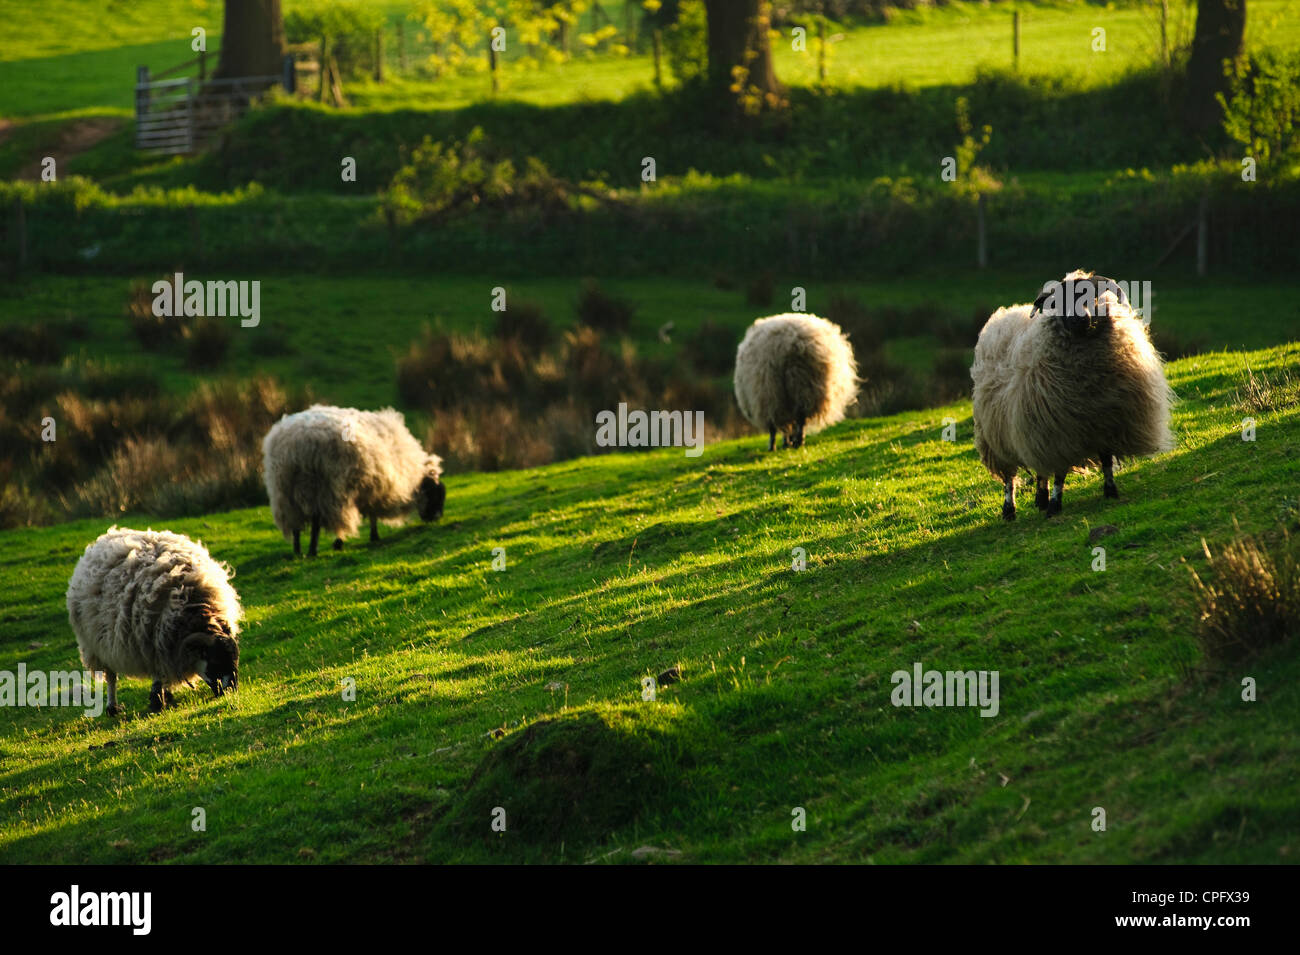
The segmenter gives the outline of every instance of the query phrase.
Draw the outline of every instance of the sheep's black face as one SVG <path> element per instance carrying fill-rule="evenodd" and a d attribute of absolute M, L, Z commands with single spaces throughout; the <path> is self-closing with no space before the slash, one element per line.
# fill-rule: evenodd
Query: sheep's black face
<path fill-rule="evenodd" d="M 238 653 L 238 646 L 234 639 L 227 635 L 221 634 L 213 639 L 209 646 L 201 652 L 199 674 L 216 696 L 220 696 L 227 690 L 237 689 Z"/>
<path fill-rule="evenodd" d="M 1128 305 L 1128 300 L 1121 286 L 1109 278 L 1093 275 L 1088 277 L 1067 278 L 1060 282 L 1048 283 L 1035 301 L 1033 306 L 1046 317 L 1057 321 L 1065 333 L 1073 339 L 1088 339 L 1105 333 L 1111 326 L 1110 304 Z"/>
<path fill-rule="evenodd" d="M 424 477 L 417 493 L 417 506 L 421 519 L 427 522 L 439 520 L 443 513 L 446 494 L 445 485 L 431 477 Z"/>

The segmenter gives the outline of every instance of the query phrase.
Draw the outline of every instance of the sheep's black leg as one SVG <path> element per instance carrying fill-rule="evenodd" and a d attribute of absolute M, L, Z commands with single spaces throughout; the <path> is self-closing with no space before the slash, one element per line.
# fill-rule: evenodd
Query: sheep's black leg
<path fill-rule="evenodd" d="M 344 545 L 343 541 L 341 537 L 336 537 L 331 546 L 333 550 L 337 551 L 341 551 Z"/>
<path fill-rule="evenodd" d="M 165 706 L 171 707 L 174 703 L 174 697 L 172 693 L 169 689 L 163 689 L 163 699 Z"/>
<path fill-rule="evenodd" d="M 370 542 L 374 543 L 380 540 L 377 528 L 377 520 L 375 515 L 370 515 Z"/>
<path fill-rule="evenodd" d="M 1111 454 L 1104 451 L 1101 455 L 1101 459 L 1104 478 L 1104 497 L 1109 498 L 1118 498 L 1119 496 L 1113 473 L 1113 458 Z"/>
<path fill-rule="evenodd" d="M 1056 473 L 1054 477 L 1052 493 L 1046 511 L 1046 515 L 1050 517 L 1060 513 L 1062 509 L 1062 499 L 1065 477 L 1065 473 Z"/>
<path fill-rule="evenodd" d="M 792 446 L 796 448 L 801 447 L 804 441 L 804 430 L 806 418 L 801 415 L 796 418 L 793 433 Z"/>
<path fill-rule="evenodd" d="M 105 670 L 107 701 L 106 713 L 111 716 L 117 715 L 121 711 L 116 699 L 116 690 L 117 676 L 115 672 L 110 670 Z"/>
<path fill-rule="evenodd" d="M 152 713 L 158 713 L 164 708 L 163 690 L 162 685 L 160 680 L 155 680 L 152 685 L 149 700 L 149 711 Z"/>
<path fill-rule="evenodd" d="M 1004 520 L 1011 521 L 1016 518 L 1015 497 L 1016 477 L 1013 476 L 1005 481 L 1004 492 L 1004 502 L 1002 510 L 1002 515 Z"/>
<path fill-rule="evenodd" d="M 775 426 L 769 426 L 769 443 L 768 450 L 770 451 L 774 450 L 776 437 L 776 430 Z"/>
<path fill-rule="evenodd" d="M 1043 474 L 1036 474 L 1036 488 L 1035 505 L 1040 510 L 1047 510 L 1049 501 L 1048 482 L 1047 475 Z"/>
<path fill-rule="evenodd" d="M 295 556 L 301 556 L 300 531 L 296 529 L 293 532 L 293 551 Z"/>
<path fill-rule="evenodd" d="M 318 518 L 313 518 L 309 543 L 308 556 L 317 557 L 319 536 L 320 530 L 320 522 Z"/>

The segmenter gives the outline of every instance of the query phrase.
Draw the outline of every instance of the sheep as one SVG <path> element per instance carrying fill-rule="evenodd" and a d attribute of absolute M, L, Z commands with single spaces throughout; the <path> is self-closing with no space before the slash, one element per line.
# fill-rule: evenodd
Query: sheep
<path fill-rule="evenodd" d="M 748 329 L 737 350 L 734 377 L 735 395 L 741 411 L 752 426 L 769 430 L 769 451 L 774 449 L 777 430 L 782 430 L 782 446 L 798 448 L 803 444 L 805 429 L 812 431 L 839 422 L 856 398 L 859 381 L 851 344 L 838 325 L 811 314 L 789 313 L 758 319 Z"/>
<path fill-rule="evenodd" d="M 972 367 L 975 446 L 988 471 L 1004 483 L 1003 519 L 1015 519 L 1015 492 L 1019 467 L 1031 469 L 1036 475 L 1036 506 L 1049 517 L 1060 513 L 1066 473 L 1099 462 L 1104 474 L 1104 498 L 1119 497 L 1113 474 L 1114 459 L 1151 454 L 1174 447 L 1169 417 L 1174 396 L 1164 376 L 1162 361 L 1122 287 L 1110 279 L 1076 269 L 1059 282 L 1048 282 L 1033 303 L 997 309 L 979 334 Z M 1055 479 L 1050 499 L 1046 488 L 1049 473 Z"/>
<path fill-rule="evenodd" d="M 397 521 L 415 504 L 423 521 L 440 519 L 445 501 L 441 457 L 427 453 L 407 429 L 400 413 L 390 408 L 375 413 L 315 404 L 305 411 L 285 416 L 270 429 L 263 440 L 264 474 L 274 522 L 288 540 L 291 533 L 294 554 L 301 556 L 300 529 L 310 521 L 311 529 L 308 556 L 316 556 L 321 527 L 335 534 L 334 549 L 341 550 L 344 537 L 357 533 L 362 515 L 370 517 L 370 541 L 378 542 L 377 520 Z"/>
<path fill-rule="evenodd" d="M 114 526 L 86 547 L 70 579 L 65 601 L 83 664 L 92 671 L 103 671 L 106 677 L 109 716 L 120 712 L 116 699 L 117 675 L 152 677 L 149 711 L 156 713 L 174 701 L 169 688 L 202 679 L 217 697 L 238 687 L 238 638 L 241 609 L 238 595 L 229 582 L 229 569 L 213 560 L 203 545 L 187 537 L 164 531 L 138 531 Z"/>

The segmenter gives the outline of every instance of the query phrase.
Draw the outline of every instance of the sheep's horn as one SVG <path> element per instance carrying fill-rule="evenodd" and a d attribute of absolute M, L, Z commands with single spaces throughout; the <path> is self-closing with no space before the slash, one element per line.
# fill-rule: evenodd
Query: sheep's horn
<path fill-rule="evenodd" d="M 1124 289 L 1119 283 L 1112 279 L 1098 275 L 1093 279 L 1097 286 L 1097 297 L 1100 297 L 1107 289 L 1115 292 L 1119 304 L 1124 305 L 1129 305 L 1129 299 Z"/>

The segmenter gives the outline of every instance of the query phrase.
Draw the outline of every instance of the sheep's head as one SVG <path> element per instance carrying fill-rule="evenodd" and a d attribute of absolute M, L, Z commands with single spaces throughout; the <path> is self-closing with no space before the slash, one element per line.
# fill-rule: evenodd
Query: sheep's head
<path fill-rule="evenodd" d="M 226 689 L 236 690 L 239 652 L 237 642 L 228 624 L 206 607 L 201 606 L 188 609 L 182 619 L 180 650 L 182 670 L 195 673 L 211 688 L 215 696 L 221 696 Z"/>
<path fill-rule="evenodd" d="M 440 519 L 443 513 L 446 494 L 445 486 L 441 481 L 441 459 L 436 455 L 429 455 L 425 463 L 425 474 L 416 490 L 415 501 L 421 519 L 427 522 Z"/>
<path fill-rule="evenodd" d="M 1090 338 L 1106 332 L 1110 328 L 1113 306 L 1118 314 L 1120 308 L 1129 309 L 1129 300 L 1122 286 L 1107 277 L 1076 270 L 1060 280 L 1046 283 L 1033 304 L 1033 310 L 1042 314 L 1046 318 L 1057 321 L 1065 333 L 1073 338 Z"/>

